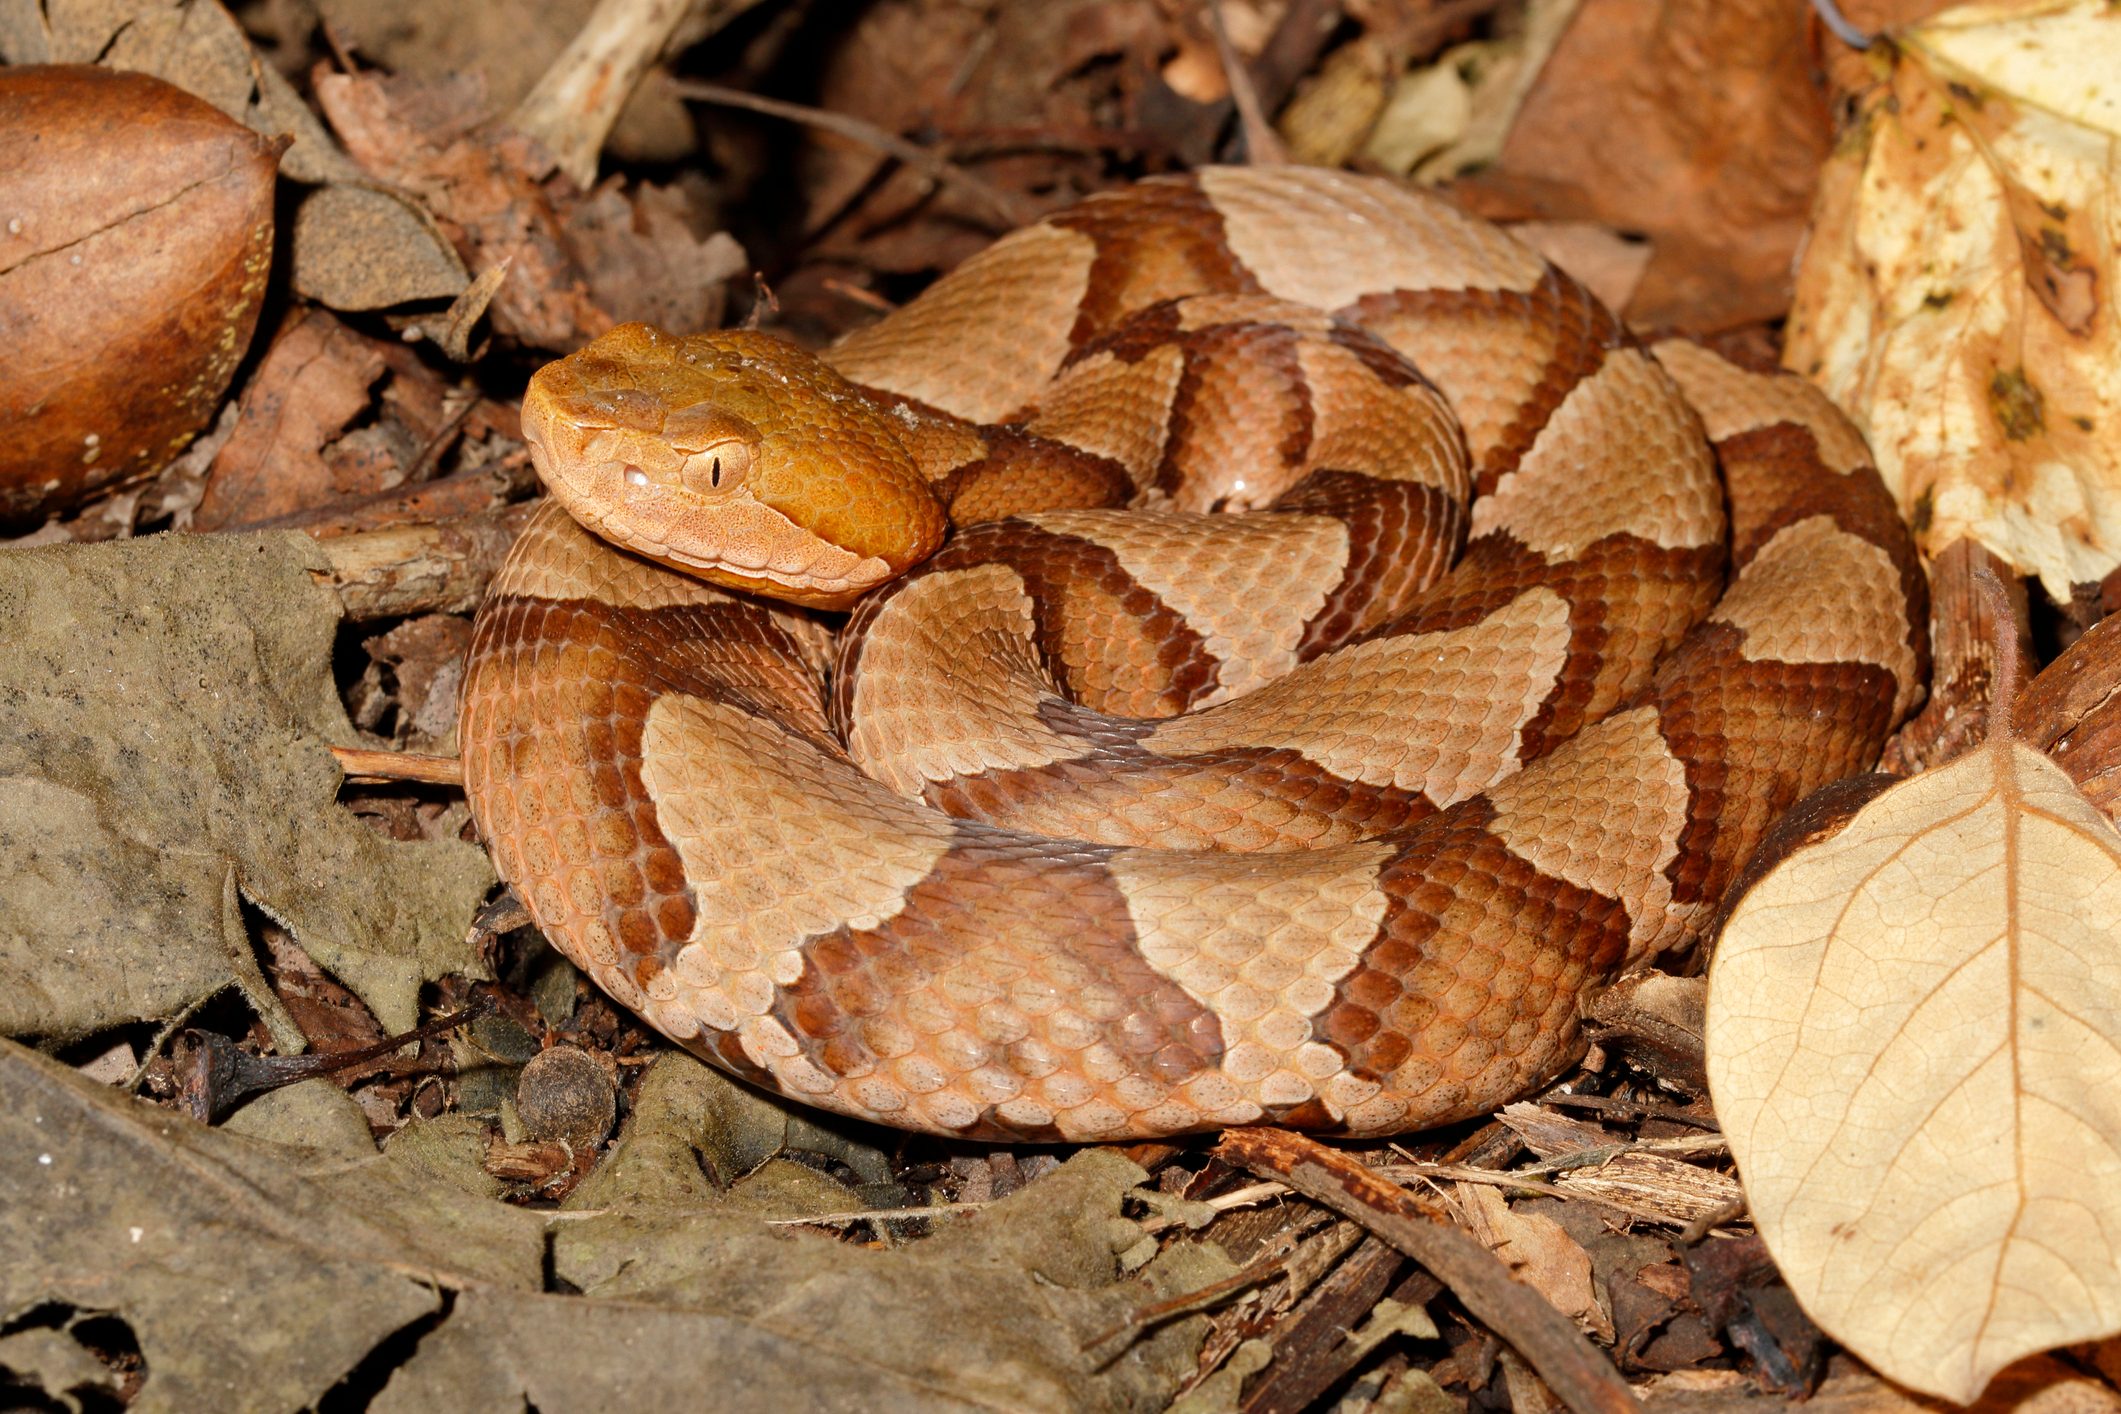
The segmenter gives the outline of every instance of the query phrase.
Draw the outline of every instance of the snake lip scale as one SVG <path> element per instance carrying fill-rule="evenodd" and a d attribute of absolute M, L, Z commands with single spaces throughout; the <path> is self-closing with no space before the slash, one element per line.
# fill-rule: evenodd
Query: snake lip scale
<path fill-rule="evenodd" d="M 901 309 L 818 355 L 740 330 L 681 337 L 629 324 L 537 374 L 524 424 L 549 490 L 479 611 L 459 722 L 469 796 L 498 867 L 550 939 L 614 997 L 705 1059 L 804 1103 L 900 1127 L 982 1138 L 1128 1140 L 1258 1122 L 1358 1136 L 1401 1132 L 1489 1111 L 1572 1063 L 1588 998 L 1627 969 L 1688 950 L 1775 817 L 1809 791 L 1868 766 L 1928 680 L 1925 584 L 1908 536 L 1857 432 L 1808 384 L 1676 340 L 1645 347 L 1577 284 L 1491 226 L 1397 183 L 1310 168 L 1214 169 L 1108 192 L 1001 239 Z"/>

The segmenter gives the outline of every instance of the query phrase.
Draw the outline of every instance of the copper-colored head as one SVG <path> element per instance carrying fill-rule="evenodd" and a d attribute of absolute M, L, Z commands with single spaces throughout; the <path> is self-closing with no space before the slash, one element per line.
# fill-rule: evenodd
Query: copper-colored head
<path fill-rule="evenodd" d="M 785 342 L 756 332 L 728 331 L 681 337 L 636 322 L 620 326 L 533 375 L 523 402 L 523 428 L 538 470 L 552 493 L 582 524 L 624 548 L 722 585 L 819 607 L 842 607 L 932 553 L 942 539 L 945 515 L 890 425 L 890 415 L 815 357 Z"/>

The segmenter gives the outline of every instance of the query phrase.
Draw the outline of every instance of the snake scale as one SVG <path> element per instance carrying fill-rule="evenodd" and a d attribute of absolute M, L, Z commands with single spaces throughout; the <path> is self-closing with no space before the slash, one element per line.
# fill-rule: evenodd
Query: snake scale
<path fill-rule="evenodd" d="M 1259 1122 L 1354 1135 L 1392 1134 L 1487 1111 L 1571 1064 L 1587 998 L 1626 970 L 1692 945 L 1748 851 L 1799 796 L 1868 765 L 1927 681 L 1925 581 L 1859 435 L 1807 384 L 1676 341 L 1645 347 L 1578 285 L 1494 227 L 1398 184 L 1317 169 L 1212 169 L 1102 194 L 1004 238 L 900 309 L 815 356 L 755 332 L 681 336 L 625 325 L 535 375 L 524 429 L 550 491 L 480 610 L 459 723 L 470 801 L 499 868 L 549 938 L 617 1000 L 705 1059 L 799 1101 L 894 1126 L 982 1138 L 1116 1140 Z"/>

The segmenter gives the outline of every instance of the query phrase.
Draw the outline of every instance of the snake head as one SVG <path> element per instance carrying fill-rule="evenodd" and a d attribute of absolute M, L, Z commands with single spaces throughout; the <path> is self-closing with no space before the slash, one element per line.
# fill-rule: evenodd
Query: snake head
<path fill-rule="evenodd" d="M 521 421 L 537 468 L 553 496 L 585 527 L 625 549 L 721 585 L 815 607 L 842 608 L 933 552 L 941 542 L 946 516 L 884 410 L 815 356 L 766 334 L 735 330 L 681 337 L 636 322 L 615 327 L 582 349 L 537 371 L 526 390 Z"/>

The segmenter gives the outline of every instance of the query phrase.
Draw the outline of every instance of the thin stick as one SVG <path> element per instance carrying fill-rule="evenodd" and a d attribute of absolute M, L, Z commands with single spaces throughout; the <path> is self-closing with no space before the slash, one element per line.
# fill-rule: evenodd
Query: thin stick
<path fill-rule="evenodd" d="M 647 69 L 654 63 L 692 8 L 692 0 L 601 0 L 581 29 L 519 102 L 508 120 L 511 127 L 538 140 L 575 185 L 585 190 L 594 184 L 602 147 L 623 106 Z"/>
<path fill-rule="evenodd" d="M 1227 1131 L 1215 1156 L 1263 1175 L 1274 1174 L 1303 1194 L 1357 1222 L 1421 1264 L 1457 1295 L 1469 1311 L 1515 1348 L 1576 1414 L 1616 1414 L 1641 1408 L 1624 1379 L 1563 1314 L 1512 1275 L 1497 1256 L 1461 1230 L 1430 1220 L 1413 1198 L 1355 1160 L 1316 1142 L 1286 1131 L 1256 1128 Z"/>
<path fill-rule="evenodd" d="M 1845 44 L 1859 51 L 1866 50 L 1876 43 L 1877 37 L 1859 29 L 1842 14 L 1835 0 L 1812 0 L 1812 8 L 1825 27 Z"/>
<path fill-rule="evenodd" d="M 332 747 L 331 752 L 350 782 L 369 784 L 403 781 L 462 788 L 464 781 L 461 759 L 457 757 L 409 752 Z"/>
<path fill-rule="evenodd" d="M 832 132 L 882 151 L 912 167 L 939 184 L 949 186 L 985 204 L 991 212 L 1011 227 L 1029 224 L 1039 214 L 1021 198 L 966 171 L 932 149 L 913 143 L 879 126 L 851 116 L 756 95 L 721 85 L 695 80 L 671 80 L 668 87 L 680 97 L 752 111 Z"/>
<path fill-rule="evenodd" d="M 1995 661 L 1991 678 L 1988 730 L 1989 740 L 2007 742 L 2014 737 L 2013 710 L 2021 689 L 2021 671 L 2016 620 L 2004 583 L 1991 566 L 1983 562 L 1976 569 L 1973 576 L 1992 617 L 1993 649 Z"/>
<path fill-rule="evenodd" d="M 1219 0 L 1206 0 L 1205 12 L 1232 98 L 1238 113 L 1246 150 L 1246 161 L 1252 165 L 1279 165 L 1289 162 L 1288 151 L 1266 116 L 1251 75 L 1228 36 Z"/>

